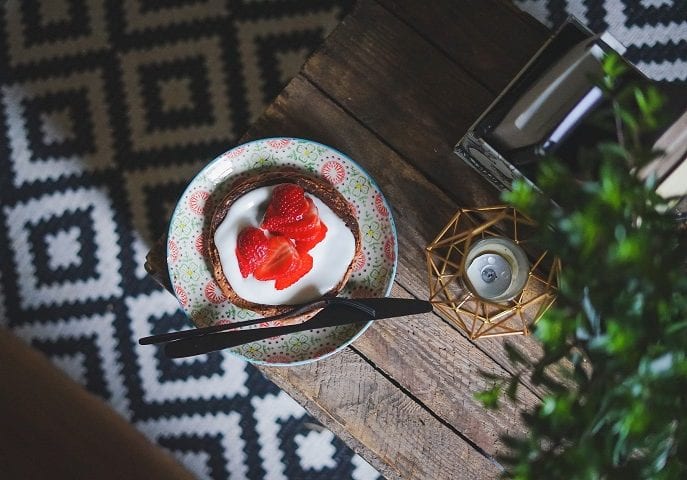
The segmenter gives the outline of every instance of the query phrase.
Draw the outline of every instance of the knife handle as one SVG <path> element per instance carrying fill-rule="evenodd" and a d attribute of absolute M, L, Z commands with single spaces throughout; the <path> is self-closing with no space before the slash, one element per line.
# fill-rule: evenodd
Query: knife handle
<path fill-rule="evenodd" d="M 207 353 L 237 346 L 273 337 L 306 330 L 314 328 L 310 323 L 305 322 L 300 324 L 284 326 L 260 328 L 208 334 L 202 336 L 182 339 L 167 343 L 164 346 L 165 355 L 169 358 L 179 358 Z"/>
<path fill-rule="evenodd" d="M 377 319 L 411 315 L 432 311 L 432 306 L 431 302 L 412 299 L 396 299 L 380 298 L 357 300 L 335 298 L 330 300 L 327 308 L 308 320 L 300 324 L 213 333 L 184 338 L 165 344 L 164 351 L 169 358 L 179 358 L 196 355 L 233 347 L 269 338 L 303 331 L 357 323 L 366 323 Z M 386 302 L 391 302 L 393 308 L 383 306 Z"/>
<path fill-rule="evenodd" d="M 140 345 L 156 344 L 185 338 L 205 336 L 209 334 L 223 331 L 232 330 L 255 325 L 266 322 L 281 320 L 300 315 L 325 307 L 330 303 L 331 299 L 323 299 L 303 305 L 285 313 L 269 317 L 260 318 L 230 323 L 221 324 L 198 328 L 149 336 L 141 338 L 138 341 Z"/>
<path fill-rule="evenodd" d="M 266 322 L 285 319 L 303 314 L 335 304 L 342 305 L 360 310 L 366 313 L 371 318 L 375 316 L 375 309 L 364 304 L 365 299 L 351 299 L 336 297 L 326 297 L 309 303 L 299 306 L 288 312 L 274 316 L 230 323 L 215 325 L 187 330 L 154 335 L 141 338 L 138 341 L 140 345 L 156 344 L 186 338 L 204 336 L 208 334 L 222 331 L 231 330 Z"/>
<path fill-rule="evenodd" d="M 374 309 L 353 301 L 341 301 L 337 299 L 328 308 L 339 313 L 343 312 L 347 314 L 346 320 L 342 322 L 339 316 L 321 313 L 306 321 L 298 324 L 242 330 L 236 330 L 180 339 L 165 344 L 164 351 L 169 358 L 179 358 L 196 355 L 233 347 L 277 336 L 304 331 L 335 326 L 343 324 L 364 323 L 374 319 Z"/>

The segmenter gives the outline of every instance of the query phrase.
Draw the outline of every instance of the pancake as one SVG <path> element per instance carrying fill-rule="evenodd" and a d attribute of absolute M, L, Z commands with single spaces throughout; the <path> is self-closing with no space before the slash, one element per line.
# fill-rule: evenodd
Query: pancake
<path fill-rule="evenodd" d="M 230 302 L 239 307 L 254 311 L 264 316 L 272 316 L 290 311 L 297 305 L 325 296 L 334 296 L 344 287 L 352 272 L 354 259 L 361 251 L 361 241 L 359 227 L 353 207 L 333 186 L 324 179 L 293 170 L 281 169 L 257 174 L 235 182 L 221 201 L 216 205 L 206 234 L 205 243 L 214 279 Z M 248 226 L 258 227 L 272 188 L 285 183 L 297 184 L 317 204 L 320 217 L 328 228 L 325 239 L 312 250 L 313 270 L 284 291 L 278 291 L 268 282 L 255 280 L 251 275 L 247 280 L 239 275 L 235 252 L 237 231 Z"/>

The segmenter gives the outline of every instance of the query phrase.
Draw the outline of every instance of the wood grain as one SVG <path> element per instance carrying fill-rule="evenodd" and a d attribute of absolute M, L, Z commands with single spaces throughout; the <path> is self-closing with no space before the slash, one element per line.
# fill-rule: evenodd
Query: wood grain
<path fill-rule="evenodd" d="M 303 77 L 296 77 L 242 140 L 247 140 L 267 134 L 305 136 L 343 150 L 358 162 L 373 176 L 392 206 L 398 228 L 399 252 L 397 282 L 417 297 L 427 297 L 427 285 L 424 248 L 456 209 L 455 204 L 411 166 L 401 159 L 366 129 L 325 97 Z M 488 386 L 478 372 L 482 370 L 504 376 L 509 373 L 484 352 L 482 342 L 475 344 L 433 314 L 408 324 L 391 321 L 375 325 L 354 344 L 354 348 L 397 382 L 411 395 L 492 456 L 505 452 L 499 436 L 505 433 L 524 434 L 518 408 L 508 405 L 496 412 L 486 411 L 473 398 L 474 393 Z M 521 393 L 521 408 L 533 406 L 537 400 L 525 387 Z M 507 364 L 501 341 L 491 343 L 491 354 Z M 403 431 L 407 428 L 400 420 L 396 430 Z M 402 288 L 395 288 L 392 295 L 402 295 Z M 330 126 L 325 131 L 319 127 L 323 124 Z M 336 387 L 342 389 L 350 388 L 346 384 Z M 317 418 L 325 423 L 327 418 Z"/>
<path fill-rule="evenodd" d="M 453 153 L 454 145 L 495 96 L 464 72 L 472 70 L 472 61 L 480 61 L 483 56 L 501 58 L 515 74 L 528 59 L 522 49 L 535 51 L 546 39 L 546 30 L 524 14 L 517 13 L 507 1 L 470 2 L 436 1 L 429 9 L 412 0 L 385 3 L 394 13 L 370 0 L 360 0 L 355 11 L 334 31 L 320 50 L 304 66 L 302 74 L 349 115 L 356 119 L 460 206 L 470 207 L 501 204 L 498 192 Z M 491 35 L 489 42 L 477 35 L 468 53 L 454 59 L 437 51 L 431 40 L 447 44 L 468 41 L 463 32 L 485 23 L 485 18 L 494 19 L 503 35 Z M 503 339 L 485 339 L 480 342 L 482 348 L 503 365 L 508 363 L 502 348 Z M 515 341 L 534 358 L 541 356 L 541 348 L 536 340 L 521 337 Z M 454 23 L 444 25 L 450 33 L 428 33 L 434 20 L 440 26 L 449 17 Z M 419 188 L 417 198 L 410 208 L 436 198 Z M 394 213 L 409 211 L 399 206 Z M 544 391 L 529 385 L 541 395 Z M 396 15 L 406 20 L 412 27 L 400 20 Z M 437 208 L 435 215 L 440 216 L 442 211 Z M 418 31 L 429 36 L 428 41 Z M 442 225 L 449 219 L 442 217 Z"/>
<path fill-rule="evenodd" d="M 399 384 L 424 405 L 449 423 L 483 450 L 493 456 L 508 453 L 508 449 L 502 442 L 501 435 L 524 435 L 526 431 L 521 418 L 522 409 L 533 408 L 539 400 L 525 387 L 521 391 L 516 405 L 504 399 L 499 410 L 486 410 L 474 397 L 475 393 L 490 388 L 490 383 L 479 373 L 484 372 L 505 377 L 509 374 L 476 346 L 461 336 L 457 336 L 455 330 L 436 315 L 424 315 L 405 320 L 387 320 L 376 323 L 352 346 Z M 391 294 L 395 297 L 411 297 L 403 288 L 395 286 Z"/>
<path fill-rule="evenodd" d="M 464 73 L 467 67 L 458 65 L 387 10 L 370 0 L 361 0 L 356 9 L 330 36 L 322 48 L 304 65 L 303 74 L 331 98 L 399 153 L 461 205 L 472 206 L 499 203 L 498 194 L 484 179 L 453 154 L 453 147 L 493 99 L 495 95 Z M 432 10 L 439 19 L 445 12 Z M 475 42 L 475 50 L 481 48 Z"/>
<path fill-rule="evenodd" d="M 467 443 L 454 431 L 406 395 L 356 353 L 348 349 L 336 355 L 309 365 L 285 368 L 277 367 L 261 367 L 263 372 L 348 444 L 361 454 L 388 479 L 431 479 L 435 480 L 480 479 L 497 478 L 502 469 Z"/>
<path fill-rule="evenodd" d="M 549 33 L 543 25 L 513 6 L 511 2 L 495 0 L 432 0 L 432 8 L 419 8 L 417 0 L 377 0 L 381 4 L 415 30 L 464 69 L 466 76 L 483 85 L 494 94 L 499 93 L 510 81 L 541 45 L 543 40 Z"/>
<path fill-rule="evenodd" d="M 0 477 L 10 479 L 86 479 L 90 478 L 107 479 L 190 479 L 195 478 L 167 454 L 151 443 L 139 432 L 100 400 L 85 390 L 50 363 L 47 359 L 6 330 L 0 327 L 0 377 L 3 383 L 0 393 Z"/>

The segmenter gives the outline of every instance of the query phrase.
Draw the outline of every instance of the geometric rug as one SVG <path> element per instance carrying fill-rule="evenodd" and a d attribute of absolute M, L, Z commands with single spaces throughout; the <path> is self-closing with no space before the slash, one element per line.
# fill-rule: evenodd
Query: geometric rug
<path fill-rule="evenodd" d="M 625 57 L 648 77 L 654 80 L 681 83 L 687 82 L 687 2 L 680 0 L 516 0 L 515 4 L 549 27 L 554 27 L 560 24 L 569 16 L 573 16 L 596 33 L 601 33 L 607 30 L 621 43 L 626 47 Z"/>
<path fill-rule="evenodd" d="M 320 44 L 350 6 L 348 1 L 181 1 L 17 0 L 3 4 L 0 25 L 0 272 L 0 323 L 42 352 L 80 384 L 101 398 L 153 441 L 169 451 L 200 478 L 227 479 L 376 479 L 379 474 L 331 433 L 318 425 L 302 408 L 252 366 L 223 351 L 179 361 L 167 359 L 157 347 L 137 345 L 138 337 L 190 327 L 173 296 L 160 288 L 143 270 L 145 252 L 165 229 L 165 220 L 184 186 L 205 163 L 232 146 L 271 99 L 297 71 L 306 56 Z"/>
<path fill-rule="evenodd" d="M 352 6 L 352 0 L 121 0 L 12 0 L 0 5 L 0 246 L 0 323 L 45 355 L 89 391 L 104 399 L 112 408 L 202 479 L 375 479 L 379 474 L 252 366 L 223 351 L 181 360 L 167 360 L 156 347 L 137 345 L 137 338 L 190 326 L 174 298 L 155 283 L 143 269 L 145 254 L 164 230 L 173 206 L 189 180 L 211 159 L 230 148 Z M 622 28 L 636 36 L 628 50 L 651 72 L 663 79 L 686 80 L 686 8 L 659 1 L 529 1 L 516 2 L 550 25 L 569 13 L 582 13 L 584 22 L 609 23 L 623 15 Z M 637 33 L 640 24 L 654 34 L 645 38 Z M 674 21 L 664 22 L 666 12 L 674 14 Z M 669 28 L 667 39 L 655 33 Z"/>

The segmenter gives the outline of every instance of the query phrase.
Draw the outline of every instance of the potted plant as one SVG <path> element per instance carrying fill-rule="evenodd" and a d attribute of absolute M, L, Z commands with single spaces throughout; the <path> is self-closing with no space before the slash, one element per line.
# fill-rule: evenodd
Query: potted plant
<path fill-rule="evenodd" d="M 645 134 L 657 128 L 663 101 L 654 86 L 631 84 L 618 88 L 623 66 L 615 56 L 605 59 L 602 85 L 613 106 L 599 113 L 596 124 L 610 126 L 615 133 L 615 141 L 601 142 L 582 152 L 574 168 L 553 157 L 542 162 L 536 182 L 542 192 L 521 181 L 505 196 L 508 202 L 547 228 L 540 228 L 538 242 L 562 259 L 562 269 L 558 300 L 536 326 L 535 334 L 543 346 L 543 355 L 536 360 L 528 359 L 512 342 L 506 348 L 519 373 L 508 379 L 492 378 L 494 387 L 477 395 L 486 407 L 497 408 L 501 392 L 516 398 L 521 375 L 530 375 L 532 383 L 544 386 L 547 392 L 535 409 L 524 414 L 529 434 L 522 438 L 506 438 L 512 453 L 502 459 L 508 466 L 508 476 L 525 479 L 687 478 L 687 246 L 666 200 L 656 195 L 652 179 L 640 180 L 634 172 L 656 155 L 643 140 Z"/>

